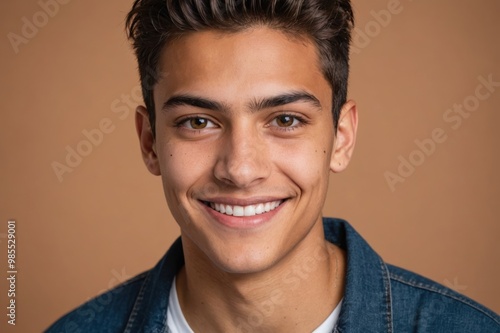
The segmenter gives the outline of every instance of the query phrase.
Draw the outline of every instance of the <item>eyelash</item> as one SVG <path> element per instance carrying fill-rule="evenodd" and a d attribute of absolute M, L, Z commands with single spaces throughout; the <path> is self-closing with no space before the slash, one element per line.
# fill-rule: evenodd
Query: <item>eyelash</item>
<path fill-rule="evenodd" d="M 192 115 L 194 116 L 190 116 L 184 117 L 178 120 L 174 123 L 174 127 L 179 128 L 185 127 L 183 125 L 190 121 L 194 119 L 202 119 L 206 120 L 211 123 L 218 127 L 218 125 L 213 121 L 206 117 L 202 116 Z M 191 129 L 188 128 L 188 130 L 194 130 L 199 131 L 201 130 Z"/>
<path fill-rule="evenodd" d="M 308 124 L 310 123 L 303 117 L 292 113 L 282 112 L 284 113 L 277 114 L 270 123 L 276 121 L 279 117 L 287 116 L 290 117 L 299 122 L 299 124 L 294 126 L 288 127 L 284 127 L 274 126 L 276 130 L 285 132 L 292 131 L 296 130 L 296 129 Z M 268 125 L 265 125 L 270 127 L 269 123 Z"/>
<path fill-rule="evenodd" d="M 279 131 L 285 131 L 283 132 L 293 131 L 298 128 L 303 126 L 309 124 L 309 123 L 305 118 L 295 114 L 291 113 L 284 112 L 279 114 L 278 114 L 273 117 L 272 121 L 267 124 L 266 127 L 271 127 L 270 124 L 275 121 L 280 117 L 286 116 L 290 117 L 299 122 L 299 124 L 291 127 L 286 127 L 272 126 L 275 129 Z M 190 116 L 184 117 L 178 120 L 174 123 L 174 127 L 179 128 L 183 128 L 186 123 L 194 119 L 203 119 L 213 124 L 217 127 L 219 127 L 215 122 L 206 117 L 202 116 L 192 115 L 194 116 Z M 202 131 L 195 129 L 187 128 L 187 130 L 198 131 Z"/>

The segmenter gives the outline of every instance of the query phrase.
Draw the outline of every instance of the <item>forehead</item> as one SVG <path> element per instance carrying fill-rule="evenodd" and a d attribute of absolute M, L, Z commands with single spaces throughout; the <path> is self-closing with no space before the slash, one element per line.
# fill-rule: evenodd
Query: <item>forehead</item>
<path fill-rule="evenodd" d="M 235 98 L 243 99 L 272 94 L 284 90 L 304 90 L 310 92 L 320 99 L 331 99 L 331 89 L 320 68 L 320 62 L 316 46 L 306 37 L 293 37 L 280 31 L 265 27 L 256 27 L 237 32 L 206 31 L 190 33 L 168 43 L 160 58 L 159 67 L 161 74 L 158 85 L 159 95 L 197 92 L 230 101 Z"/>

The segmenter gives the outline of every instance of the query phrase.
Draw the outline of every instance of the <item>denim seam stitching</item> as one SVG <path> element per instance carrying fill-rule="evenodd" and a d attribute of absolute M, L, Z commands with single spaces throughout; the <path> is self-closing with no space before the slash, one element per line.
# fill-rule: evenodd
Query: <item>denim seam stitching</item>
<path fill-rule="evenodd" d="M 126 327 L 124 333 L 130 333 L 132 329 L 135 322 L 135 320 L 139 311 L 139 307 L 141 306 L 144 296 L 145 290 L 149 282 L 151 276 L 150 271 L 145 273 L 147 275 L 145 279 L 144 283 L 137 297 L 135 302 Z"/>
<path fill-rule="evenodd" d="M 384 294 L 387 306 L 386 311 L 386 318 L 388 333 L 392 333 L 393 331 L 392 314 L 392 299 L 390 279 L 390 274 L 387 267 L 383 261 L 380 257 L 378 257 L 382 273 L 382 277 L 384 282 Z"/>
<path fill-rule="evenodd" d="M 402 276 L 392 273 L 390 273 L 391 279 L 407 285 L 436 293 L 441 295 L 458 301 L 482 313 L 492 320 L 498 324 L 500 324 L 499 320 L 486 311 L 472 303 L 466 298 L 461 297 L 450 293 L 445 290 L 437 288 L 431 285 L 419 282 L 405 280 Z"/>

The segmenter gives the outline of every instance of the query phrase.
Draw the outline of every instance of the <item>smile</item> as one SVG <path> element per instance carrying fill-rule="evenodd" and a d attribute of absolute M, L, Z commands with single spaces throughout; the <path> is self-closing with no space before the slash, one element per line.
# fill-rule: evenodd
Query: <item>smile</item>
<path fill-rule="evenodd" d="M 244 217 L 248 217 L 263 214 L 274 210 L 282 204 L 284 200 L 278 200 L 274 201 L 244 206 L 233 205 L 221 204 L 223 203 L 206 202 L 207 206 L 218 212 L 229 216 Z"/>

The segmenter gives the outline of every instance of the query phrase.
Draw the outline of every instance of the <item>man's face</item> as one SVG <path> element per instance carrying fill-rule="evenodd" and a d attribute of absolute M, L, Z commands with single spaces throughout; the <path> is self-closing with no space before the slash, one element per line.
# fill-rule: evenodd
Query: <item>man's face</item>
<path fill-rule="evenodd" d="M 180 227 L 187 256 L 210 263 L 224 271 L 236 273 L 258 272 L 267 269 L 284 258 L 295 249 L 317 243 L 322 234 L 321 211 L 327 191 L 329 172 L 335 162 L 334 133 L 332 114 L 332 89 L 321 73 L 316 47 L 306 39 L 293 39 L 278 31 L 262 27 L 231 34 L 211 31 L 192 33 L 168 44 L 160 59 L 161 77 L 154 90 L 156 113 L 156 140 L 140 138 L 148 167 L 155 174 L 161 174 L 165 195 L 170 209 Z M 142 110 L 138 116 L 138 129 L 147 135 L 148 128 L 146 112 Z"/>

